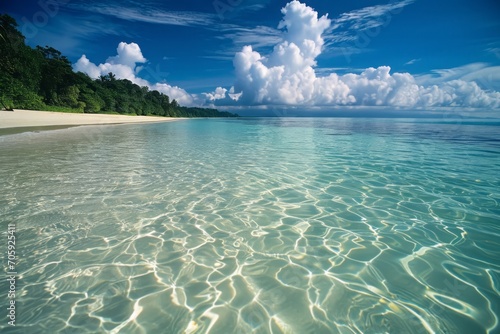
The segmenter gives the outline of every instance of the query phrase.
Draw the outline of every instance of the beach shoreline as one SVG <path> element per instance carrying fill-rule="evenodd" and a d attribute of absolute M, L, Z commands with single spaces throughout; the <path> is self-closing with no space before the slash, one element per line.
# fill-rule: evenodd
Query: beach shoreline
<path fill-rule="evenodd" d="M 47 130 L 64 128 L 77 126 L 92 125 L 110 125 L 143 123 L 167 122 L 180 120 L 185 118 L 172 118 L 152 116 L 132 116 L 126 115 L 102 114 L 68 113 L 46 111 L 28 110 L 16 109 L 13 111 L 0 110 L 0 129 L 3 134 L 12 133 L 17 133 L 30 131 L 34 129 L 39 130 Z"/>

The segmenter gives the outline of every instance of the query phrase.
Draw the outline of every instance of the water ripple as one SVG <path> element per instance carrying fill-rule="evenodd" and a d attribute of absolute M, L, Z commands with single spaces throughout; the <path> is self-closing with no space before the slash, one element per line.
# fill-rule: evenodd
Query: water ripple
<path fill-rule="evenodd" d="M 19 328 L 21 332 L 138 333 L 157 332 L 180 333 L 460 333 L 492 333 L 498 330 L 500 259 L 500 185 L 494 169 L 499 166 L 500 149 L 485 135 L 474 141 L 448 140 L 444 135 L 428 139 L 409 123 L 387 123 L 377 131 L 347 123 L 332 125 L 289 122 L 279 124 L 251 122 L 193 121 L 175 123 L 116 127 L 82 128 L 38 134 L 36 143 L 22 136 L 0 142 L 2 165 L 0 172 L 2 222 L 17 222 L 19 246 L 18 280 Z M 463 145 L 488 145 L 488 150 L 477 149 Z M 475 156 L 474 165 L 464 162 L 464 157 Z M 31 163 L 23 163 L 22 157 L 29 157 Z M 398 126 L 410 132 L 398 133 Z"/>

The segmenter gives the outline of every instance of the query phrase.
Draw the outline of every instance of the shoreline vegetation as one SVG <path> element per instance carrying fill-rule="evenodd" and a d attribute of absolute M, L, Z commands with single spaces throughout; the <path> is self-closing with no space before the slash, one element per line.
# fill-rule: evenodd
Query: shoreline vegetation
<path fill-rule="evenodd" d="M 237 114 L 219 111 L 214 109 L 180 106 L 177 101 L 164 94 L 146 87 L 141 87 L 126 79 L 118 79 L 111 72 L 106 75 L 94 80 L 82 72 L 75 73 L 68 58 L 62 55 L 60 51 L 48 46 L 43 47 L 38 46 L 34 49 L 25 44 L 25 38 L 18 29 L 18 25 L 14 18 L 6 14 L 0 14 L 0 21 L 0 83 L 0 107 L 6 110 L 21 109 L 50 111 L 85 114 L 104 114 L 173 117 L 187 118 L 192 117 L 238 117 Z"/>

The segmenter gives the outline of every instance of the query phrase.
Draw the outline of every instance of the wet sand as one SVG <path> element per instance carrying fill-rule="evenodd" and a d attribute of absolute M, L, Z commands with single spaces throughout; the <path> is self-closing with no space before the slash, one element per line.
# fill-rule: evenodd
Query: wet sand
<path fill-rule="evenodd" d="M 74 126 L 87 125 L 114 124 L 137 123 L 164 122 L 179 120 L 181 118 L 173 118 L 150 116 L 133 116 L 123 115 L 101 114 L 68 113 L 58 112 L 37 111 L 33 110 L 21 110 L 17 109 L 14 111 L 0 111 L 0 129 L 8 129 L 10 131 L 4 130 L 1 133 L 10 132 L 21 132 L 33 130 L 34 127 L 38 130 L 47 130 Z"/>

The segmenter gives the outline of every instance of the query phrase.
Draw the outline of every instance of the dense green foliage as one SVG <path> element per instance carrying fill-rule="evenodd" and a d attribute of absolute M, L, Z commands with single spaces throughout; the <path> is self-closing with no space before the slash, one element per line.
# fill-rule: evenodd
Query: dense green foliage
<path fill-rule="evenodd" d="M 42 47 L 38 46 L 34 49 L 26 45 L 24 36 L 18 31 L 16 21 L 8 15 L 0 15 L 0 104 L 6 109 L 18 108 L 93 113 L 110 113 L 165 116 L 174 117 L 233 117 L 237 115 L 212 109 L 180 107 L 176 100 L 172 100 L 166 95 L 154 90 L 150 91 L 147 87 L 141 87 L 126 79 L 122 80 L 118 79 L 111 73 L 93 81 L 87 74 L 73 72 L 70 61 L 57 50 L 51 47 Z"/>

